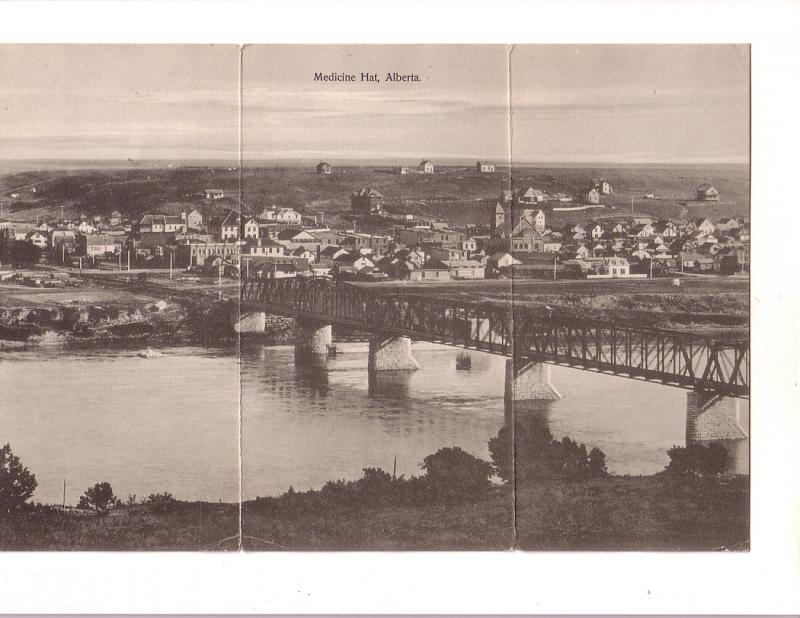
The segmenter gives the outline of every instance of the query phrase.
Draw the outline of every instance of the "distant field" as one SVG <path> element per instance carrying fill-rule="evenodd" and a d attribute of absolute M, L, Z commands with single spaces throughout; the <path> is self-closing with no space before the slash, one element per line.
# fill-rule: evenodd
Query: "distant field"
<path fill-rule="evenodd" d="M 273 204 L 294 207 L 310 215 L 325 215 L 325 222 L 332 225 L 352 225 L 348 219 L 351 191 L 364 186 L 374 187 L 385 196 L 385 208 L 389 213 L 448 219 L 452 225 L 489 224 L 489 211 L 503 188 L 533 186 L 552 193 L 561 192 L 575 195 L 579 204 L 593 177 L 607 177 L 614 189 L 614 194 L 603 198 L 606 208 L 577 213 L 549 213 L 548 224 L 556 227 L 593 218 L 619 218 L 630 216 L 632 198 L 634 213 L 677 218 L 744 216 L 749 214 L 749 172 L 746 165 L 696 166 L 519 167 L 512 174 L 506 169 L 493 174 L 479 174 L 465 167 L 442 167 L 433 175 L 384 173 L 372 167 L 346 167 L 329 176 L 317 175 L 310 166 L 251 166 L 241 170 L 243 208 L 255 213 Z M 35 221 L 39 217 L 60 217 L 62 205 L 66 216 L 107 215 L 115 209 L 132 218 L 147 212 L 176 213 L 196 205 L 208 215 L 238 203 L 241 171 L 222 167 L 189 166 L 181 167 L 100 169 L 40 170 L 13 173 L 0 177 L 0 198 L 6 218 Z M 691 201 L 698 184 L 711 181 L 723 197 L 719 203 Z M 230 192 L 234 198 L 209 204 L 204 199 L 205 188 L 220 188 Z M 664 199 L 644 200 L 648 192 Z M 19 193 L 19 198 L 11 199 L 10 193 Z"/>

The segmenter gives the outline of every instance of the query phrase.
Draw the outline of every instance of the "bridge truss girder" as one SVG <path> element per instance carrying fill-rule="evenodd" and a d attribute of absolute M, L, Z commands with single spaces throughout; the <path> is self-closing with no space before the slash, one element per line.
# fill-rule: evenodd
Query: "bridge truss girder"
<path fill-rule="evenodd" d="M 288 278 L 284 279 L 245 279 L 240 290 L 243 305 L 271 313 L 341 324 L 370 332 L 409 336 L 413 338 L 470 348 L 513 357 L 516 363 L 545 362 L 743 398 L 749 397 L 749 341 L 723 342 L 707 336 L 617 324 L 598 320 L 557 318 L 533 308 L 389 295 L 330 281 Z"/>

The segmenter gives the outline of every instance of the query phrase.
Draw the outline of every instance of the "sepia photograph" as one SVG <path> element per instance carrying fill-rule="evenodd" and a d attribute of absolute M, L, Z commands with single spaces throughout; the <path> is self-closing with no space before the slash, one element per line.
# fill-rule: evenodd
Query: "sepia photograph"
<path fill-rule="evenodd" d="M 2 45 L 0 56 L 0 549 L 12 551 L 289 551 L 747 552 L 751 551 L 750 444 L 751 50 L 748 44 L 414 45 Z"/>

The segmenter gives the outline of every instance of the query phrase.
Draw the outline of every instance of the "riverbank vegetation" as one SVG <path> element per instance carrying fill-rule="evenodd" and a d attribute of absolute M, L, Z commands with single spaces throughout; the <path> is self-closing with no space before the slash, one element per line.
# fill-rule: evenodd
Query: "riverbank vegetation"
<path fill-rule="evenodd" d="M 246 501 L 241 505 L 241 537 L 239 527 L 240 505 L 180 501 L 168 493 L 154 494 L 141 501 L 130 495 L 126 502 L 116 499 L 107 482 L 88 489 L 78 509 L 28 504 L 36 480 L 7 449 L 6 460 L 14 462 L 15 474 L 29 480 L 25 497 L 0 511 L 0 549 L 75 549 L 252 550 L 545 550 L 745 550 L 749 548 L 749 477 L 724 474 L 727 453 L 721 445 L 670 448 L 670 462 L 662 473 L 648 476 L 618 476 L 607 474 L 604 453 L 566 438 L 557 441 L 536 417 L 518 419 L 513 433 L 507 425 L 489 442 L 490 463 L 457 448 L 443 448 L 423 459 L 420 476 L 398 477 L 378 468 L 365 468 L 360 479 L 330 481 L 318 490 L 296 491 L 291 487 L 282 495 Z M 2 472 L 0 483 L 8 485 L 9 473 Z"/>

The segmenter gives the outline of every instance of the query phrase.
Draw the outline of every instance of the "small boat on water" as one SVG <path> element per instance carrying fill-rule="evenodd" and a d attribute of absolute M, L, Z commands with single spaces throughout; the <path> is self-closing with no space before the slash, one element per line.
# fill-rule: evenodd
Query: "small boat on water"
<path fill-rule="evenodd" d="M 456 360 L 456 370 L 471 370 L 471 358 L 469 354 L 465 352 L 462 352 L 457 355 Z"/>
<path fill-rule="evenodd" d="M 137 353 L 140 358 L 158 358 L 166 356 L 161 352 L 148 347 L 146 351 Z"/>

